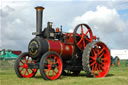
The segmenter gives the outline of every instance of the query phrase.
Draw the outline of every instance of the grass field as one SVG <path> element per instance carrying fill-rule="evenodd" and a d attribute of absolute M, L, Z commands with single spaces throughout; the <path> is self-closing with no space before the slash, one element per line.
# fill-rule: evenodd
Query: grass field
<path fill-rule="evenodd" d="M 128 61 L 121 61 L 121 66 L 119 67 L 111 67 L 111 68 L 107 76 L 103 78 L 88 78 L 83 70 L 82 72 L 81 72 L 79 76 L 61 76 L 60 79 L 52 81 L 47 81 L 42 79 L 39 72 L 38 72 L 34 78 L 21 78 L 21 79 L 17 77 L 14 71 L 13 67 L 13 63 L 9 61 L 0 61 L 0 85 L 128 85 Z"/>

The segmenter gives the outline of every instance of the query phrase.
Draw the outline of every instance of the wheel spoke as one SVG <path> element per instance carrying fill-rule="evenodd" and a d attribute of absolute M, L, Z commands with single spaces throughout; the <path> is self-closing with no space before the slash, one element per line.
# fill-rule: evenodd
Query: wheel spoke
<path fill-rule="evenodd" d="M 20 74 L 22 72 L 24 68 L 23 67 L 20 71 Z"/>
<path fill-rule="evenodd" d="M 49 76 L 50 71 L 49 69 L 47 77 L 48 76 Z"/>
<path fill-rule="evenodd" d="M 98 65 L 99 73 L 101 69 L 100 64 L 99 63 Z"/>
<path fill-rule="evenodd" d="M 96 60 L 96 57 L 94 56 L 90 56 L 91 59 Z"/>
<path fill-rule="evenodd" d="M 101 58 L 101 60 L 108 60 L 106 56 L 105 58 Z"/>
<path fill-rule="evenodd" d="M 52 70 L 52 76 L 54 76 L 54 70 Z"/>
<path fill-rule="evenodd" d="M 54 63 L 52 64 L 55 64 L 56 57 L 54 57 Z"/>
<path fill-rule="evenodd" d="M 105 63 L 105 62 L 101 62 L 101 63 L 104 67 Z"/>
<path fill-rule="evenodd" d="M 94 64 L 92 67 L 92 73 L 94 73 Z"/>
<path fill-rule="evenodd" d="M 78 33 L 76 33 L 77 35 L 81 37 L 82 36 Z"/>
<path fill-rule="evenodd" d="M 111 61 L 109 60 L 111 59 L 110 55 L 109 50 L 105 44 L 99 41 L 92 41 L 94 42 L 90 43 L 90 47 L 88 46 L 89 47 L 85 49 L 84 54 L 82 57 L 84 58 L 82 58 L 83 62 L 82 64 L 88 65 L 89 63 L 89 66 L 83 68 L 86 72 L 87 70 L 87 74 L 91 76 L 91 75 L 98 78 L 101 78 L 106 76 L 110 68 Z M 84 60 L 86 60 L 85 62 L 84 64 Z M 89 57 L 89 61 L 88 59 Z"/>
<path fill-rule="evenodd" d="M 105 67 L 103 65 L 102 67 L 102 71 L 105 71 Z"/>
<path fill-rule="evenodd" d="M 46 75 L 49 76 L 50 70 L 48 69 L 46 70 L 44 70 Z M 48 73 L 47 74 L 47 72 L 48 72 Z"/>
<path fill-rule="evenodd" d="M 89 28 L 88 30 L 85 34 L 86 37 L 87 33 L 91 30 Z"/>
<path fill-rule="evenodd" d="M 79 24 L 79 26 L 78 24 L 74 30 L 73 34 L 74 44 L 76 44 L 76 45 L 80 50 L 84 50 L 83 47 L 85 47 L 87 43 L 84 41 L 81 40 L 86 40 L 87 42 L 91 42 L 93 39 L 93 34 L 90 28 L 87 24 Z M 86 27 L 86 28 L 85 29 L 85 27 Z M 82 42 L 82 43 L 81 44 L 81 42 Z"/>
<path fill-rule="evenodd" d="M 96 44 L 95 48 L 94 48 L 96 53 L 99 53 L 99 46 L 97 45 Z"/>
<path fill-rule="evenodd" d="M 52 64 L 50 60 L 48 59 L 47 59 L 49 64 Z"/>
<path fill-rule="evenodd" d="M 30 78 L 30 77 L 34 76 L 34 75 L 37 71 L 37 69 L 33 70 L 30 68 L 28 68 L 28 64 L 32 63 L 32 58 L 29 56 L 27 55 L 30 55 L 26 52 L 23 53 L 18 57 L 19 61 L 18 59 L 17 64 L 15 67 L 16 68 L 18 68 L 18 70 L 16 69 L 15 71 L 20 73 L 16 75 L 20 76 L 19 75 L 22 77 L 26 78 Z M 35 63 L 34 61 L 33 63 Z"/>
<path fill-rule="evenodd" d="M 97 55 L 94 49 L 92 49 L 92 50 L 94 54 L 95 57 Z"/>
<path fill-rule="evenodd" d="M 57 64 L 58 62 L 58 58 L 55 63 L 53 64 Z"/>
<path fill-rule="evenodd" d="M 83 44 L 85 48 L 85 42 L 83 38 Z"/>
<path fill-rule="evenodd" d="M 56 76 L 56 74 L 57 74 L 55 70 L 53 70 Z"/>
<path fill-rule="evenodd" d="M 81 30 L 82 36 L 84 34 L 83 31 L 83 26 L 81 24 Z"/>
<path fill-rule="evenodd" d="M 93 65 L 96 64 L 95 60 L 94 62 L 89 65 L 91 66 Z"/>
<path fill-rule="evenodd" d="M 49 70 L 51 70 L 51 64 L 49 64 L 48 67 Z"/>
<path fill-rule="evenodd" d="M 89 60 L 89 62 L 92 62 L 94 60 Z"/>
<path fill-rule="evenodd" d="M 97 67 L 97 72 L 99 76 L 100 71 L 99 73 L 98 64 Z"/>
<path fill-rule="evenodd" d="M 44 74 L 41 74 L 42 77 L 45 77 L 46 80 L 46 78 L 50 80 L 54 80 L 60 77 L 63 67 L 62 68 L 63 62 L 62 64 L 61 57 L 55 52 L 47 52 L 47 55 L 43 56 L 43 59 L 41 59 L 40 64 L 40 70 L 41 68 L 40 72 Z M 58 66 L 59 68 L 60 69 L 57 68 Z"/>
<path fill-rule="evenodd" d="M 25 63 L 27 63 L 26 56 L 25 58 Z"/>
<path fill-rule="evenodd" d="M 104 56 L 104 53 L 102 53 L 99 57 L 102 58 L 100 57 Z"/>
<path fill-rule="evenodd" d="M 59 67 L 57 66 L 54 68 L 59 69 Z"/>
<path fill-rule="evenodd" d="M 27 70 L 26 72 L 27 69 L 25 69 L 25 71 L 24 75 L 26 75 Z"/>
<path fill-rule="evenodd" d="M 93 48 L 90 53 L 91 53 L 91 56 L 95 56 L 94 51 L 93 53 Z"/>
<path fill-rule="evenodd" d="M 31 70 L 34 72 L 35 72 L 38 70 L 36 69 Z"/>
<path fill-rule="evenodd" d="M 51 70 L 48 69 L 43 71 L 45 71 L 45 74 L 46 72 Z"/>
<path fill-rule="evenodd" d="M 87 41 L 91 42 L 89 41 L 92 41 L 86 37 L 85 37 Z"/>
<path fill-rule="evenodd" d="M 26 69 L 26 70 L 29 76 L 29 74 L 28 69 Z"/>
<path fill-rule="evenodd" d="M 24 67 L 24 65 L 20 65 L 19 67 Z"/>
<path fill-rule="evenodd" d="M 95 64 L 94 72 L 95 72 L 97 68 L 97 64 Z"/>
<path fill-rule="evenodd" d="M 21 60 L 19 61 L 23 64 L 25 63 Z"/>
<path fill-rule="evenodd" d="M 29 69 L 33 72 L 36 72 L 36 70 L 34 69 Z"/>
<path fill-rule="evenodd" d="M 101 48 L 103 49 L 98 53 L 99 56 L 102 52 L 103 54 L 103 52 L 105 49 L 105 48 Z"/>
<path fill-rule="evenodd" d="M 82 37 L 79 42 L 76 44 L 79 45 L 83 39 Z"/>

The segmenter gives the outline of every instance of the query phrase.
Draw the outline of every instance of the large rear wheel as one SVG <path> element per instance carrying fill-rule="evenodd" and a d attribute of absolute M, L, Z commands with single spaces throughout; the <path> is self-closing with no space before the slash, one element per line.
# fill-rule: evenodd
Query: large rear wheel
<path fill-rule="evenodd" d="M 46 52 L 42 57 L 40 61 L 40 67 L 39 65 L 40 69 L 40 72 L 42 77 L 46 80 L 55 80 L 59 78 L 62 72 L 63 65 L 62 62 L 61 57 L 55 52 Z"/>
<path fill-rule="evenodd" d="M 82 62 L 83 68 L 87 73 L 88 76 L 93 76 L 98 78 L 105 77 L 109 70 L 111 62 L 111 59 L 109 51 L 107 47 L 103 42 L 98 41 L 94 41 L 90 43 L 85 47 L 85 48 L 83 52 L 82 58 Z"/>

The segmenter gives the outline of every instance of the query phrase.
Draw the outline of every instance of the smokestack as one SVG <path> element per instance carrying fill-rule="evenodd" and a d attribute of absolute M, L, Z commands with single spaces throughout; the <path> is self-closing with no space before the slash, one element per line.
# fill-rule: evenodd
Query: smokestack
<path fill-rule="evenodd" d="M 40 35 L 42 30 L 42 20 L 43 16 L 42 16 L 44 8 L 45 7 L 38 6 L 36 8 L 35 6 L 36 12 L 36 32 L 32 33 L 34 35 Z"/>

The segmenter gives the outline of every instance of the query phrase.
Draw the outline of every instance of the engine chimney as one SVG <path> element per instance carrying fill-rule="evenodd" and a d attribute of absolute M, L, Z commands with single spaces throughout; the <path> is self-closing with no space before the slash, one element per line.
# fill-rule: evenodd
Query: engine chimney
<path fill-rule="evenodd" d="M 39 36 L 41 34 L 42 28 L 42 19 L 43 17 L 42 16 L 44 8 L 45 7 L 38 6 L 36 8 L 35 6 L 36 12 L 36 32 L 32 33 L 34 35 Z"/>

